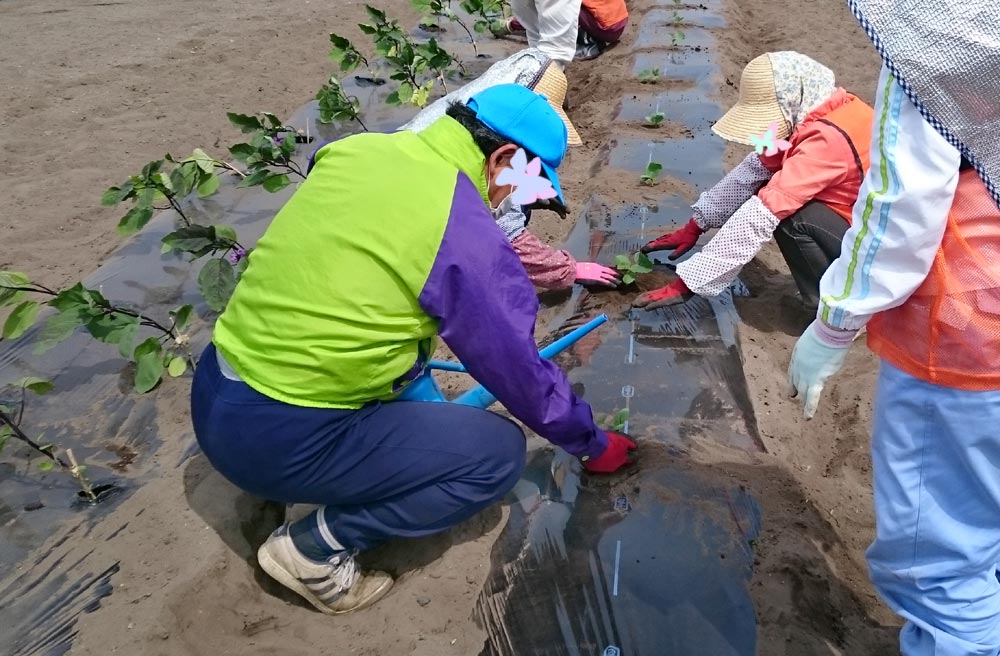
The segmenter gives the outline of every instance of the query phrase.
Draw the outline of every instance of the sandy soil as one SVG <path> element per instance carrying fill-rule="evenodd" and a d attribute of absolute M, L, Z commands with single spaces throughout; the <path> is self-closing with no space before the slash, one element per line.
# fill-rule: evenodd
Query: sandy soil
<path fill-rule="evenodd" d="M 0 140 L 7 152 L 0 166 L 8 191 L 0 201 L 0 267 L 28 271 L 56 285 L 88 272 L 119 243 L 113 232 L 117 214 L 97 207 L 101 190 L 163 152 L 184 152 L 197 145 L 217 148 L 236 135 L 225 120 L 225 110 L 290 112 L 313 94 L 331 68 L 325 59 L 327 31 L 352 35 L 363 10 L 360 4 L 262 0 L 68 3 L 52 0 L 0 1 Z M 489 548 L 503 526 L 504 511 L 497 507 L 443 536 L 390 546 L 368 557 L 401 577 L 390 600 L 362 613 L 334 620 L 324 618 L 265 578 L 254 564 L 254 550 L 280 519 L 282 510 L 242 494 L 220 478 L 200 456 L 173 468 L 190 437 L 186 423 L 187 381 L 171 381 L 156 397 L 160 417 L 174 417 L 158 428 L 166 437 L 159 477 L 131 496 L 77 548 L 122 561 L 114 592 L 97 612 L 82 616 L 73 654 L 178 654 L 317 653 L 435 656 L 478 653 L 484 637 L 469 615 L 487 574 Z M 856 347 L 845 370 L 828 389 L 816 420 L 801 421 L 799 406 L 785 397 L 785 371 L 794 339 L 809 320 L 794 303 L 794 286 L 776 248 L 767 248 L 744 274 L 754 296 L 740 301 L 742 347 L 756 415 L 768 454 L 756 457 L 706 447 L 693 453 L 692 466 L 721 470 L 750 487 L 763 505 L 765 517 L 752 589 L 760 624 L 759 654 L 886 654 L 895 652 L 896 621 L 877 599 L 866 578 L 862 552 L 873 535 L 868 433 L 874 377 L 874 358 Z M 730 1 L 718 53 L 726 82 L 738 82 L 741 66 L 765 50 L 796 49 L 826 62 L 850 90 L 871 101 L 877 72 L 877 57 L 842 3 L 836 0 Z M 594 191 L 625 201 L 646 192 L 619 177 L 591 178 L 606 142 L 616 99 L 629 84 L 631 32 L 623 45 L 597 60 L 571 67 L 571 114 L 588 143 L 571 154 L 562 173 L 568 198 L 576 208 Z M 571 223 L 541 213 L 532 226 L 542 237 L 563 239 Z M 416 22 L 401 0 L 380 3 L 411 24 Z M 633 26 L 653 2 L 632 3 Z M 735 101 L 735 87 L 720 83 L 721 101 Z M 678 193 L 694 193 L 678 182 Z M 731 163 L 743 155 L 732 148 Z"/>

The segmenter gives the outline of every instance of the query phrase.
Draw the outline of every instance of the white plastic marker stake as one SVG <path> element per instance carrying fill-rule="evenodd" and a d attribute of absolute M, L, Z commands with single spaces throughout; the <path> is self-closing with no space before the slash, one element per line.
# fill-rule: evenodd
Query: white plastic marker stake
<path fill-rule="evenodd" d="M 621 550 L 621 540 L 618 540 L 616 546 L 616 553 L 614 573 L 613 584 L 613 596 L 618 597 L 619 579 L 619 573 Z"/>
<path fill-rule="evenodd" d="M 635 336 L 638 320 L 634 318 L 631 323 L 631 329 L 629 337 L 629 349 L 626 362 L 629 364 L 634 364 L 635 360 Z"/>
<path fill-rule="evenodd" d="M 642 205 L 640 208 L 641 230 L 640 235 L 640 241 L 645 241 L 645 229 L 647 218 L 648 209 L 646 205 Z"/>

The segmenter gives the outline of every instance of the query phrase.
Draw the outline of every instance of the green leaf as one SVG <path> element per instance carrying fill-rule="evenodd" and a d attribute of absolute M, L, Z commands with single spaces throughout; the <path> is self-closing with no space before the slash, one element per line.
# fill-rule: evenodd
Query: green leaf
<path fill-rule="evenodd" d="M 266 179 L 273 173 L 265 168 L 256 171 L 244 178 L 237 186 L 241 188 L 250 187 L 263 184 Z"/>
<path fill-rule="evenodd" d="M 54 462 L 50 459 L 45 459 L 47 460 L 40 461 L 37 466 L 40 472 L 48 472 L 54 469 Z"/>
<path fill-rule="evenodd" d="M 4 339 L 15 339 L 19 337 L 34 324 L 38 314 L 41 308 L 41 304 L 35 301 L 27 300 L 22 302 L 13 309 L 7 319 L 3 327 L 2 335 Z"/>
<path fill-rule="evenodd" d="M 173 169 L 170 174 L 170 182 L 172 190 L 178 197 L 185 197 L 193 191 L 196 185 L 197 175 L 197 165 L 192 162 L 190 163 L 182 164 Z"/>
<path fill-rule="evenodd" d="M 266 112 L 262 112 L 263 115 L 271 125 L 274 128 L 280 128 L 284 127 L 283 122 L 277 117 L 272 113 Z"/>
<path fill-rule="evenodd" d="M 236 286 L 236 278 L 232 266 L 223 258 L 214 258 L 207 261 L 198 276 L 198 282 L 199 288 L 208 306 L 219 313 L 224 309 Z"/>
<path fill-rule="evenodd" d="M 114 206 L 132 195 L 134 191 L 134 185 L 131 180 L 126 182 L 120 187 L 111 187 L 102 194 L 101 200 L 101 204 L 108 207 Z"/>
<path fill-rule="evenodd" d="M 239 143 L 232 146 L 228 149 L 230 153 L 237 161 L 244 162 L 256 154 L 257 151 L 254 147 L 247 143 Z"/>
<path fill-rule="evenodd" d="M 169 362 L 167 369 L 168 374 L 172 377 L 176 378 L 184 374 L 187 369 L 187 362 L 185 358 L 181 357 L 173 357 Z"/>
<path fill-rule="evenodd" d="M 24 295 L 24 293 L 11 288 L 22 287 L 30 284 L 30 279 L 24 273 L 9 271 L 0 271 L 0 307 L 18 302 Z"/>
<path fill-rule="evenodd" d="M 217 244 L 217 234 L 216 227 L 194 224 L 179 229 L 164 236 L 162 240 L 164 244 L 169 246 L 171 250 L 195 254 L 199 257 L 214 249 Z"/>
<path fill-rule="evenodd" d="M 630 268 L 631 263 L 628 256 L 623 254 L 617 254 L 614 259 L 614 265 L 616 269 L 621 270 L 626 270 Z"/>
<path fill-rule="evenodd" d="M 645 273 L 649 272 L 653 270 L 653 264 L 647 254 L 638 251 L 635 256 L 635 267 L 640 267 L 640 272 Z"/>
<path fill-rule="evenodd" d="M 271 174 L 264 180 L 263 185 L 264 190 L 273 193 L 279 191 L 289 185 L 291 182 L 288 175 L 284 174 Z"/>
<path fill-rule="evenodd" d="M 635 281 L 635 276 L 629 272 L 625 272 L 622 277 L 622 282 L 626 285 L 630 284 Z"/>
<path fill-rule="evenodd" d="M 1 453 L 10 437 L 14 434 L 11 428 L 5 424 L 0 426 L 0 451 Z"/>
<path fill-rule="evenodd" d="M 199 148 L 195 148 L 188 160 L 194 162 L 203 172 L 212 174 L 215 170 L 215 164 L 216 160 Z"/>
<path fill-rule="evenodd" d="M 85 326 L 89 333 L 96 339 L 104 343 L 118 345 L 120 354 L 127 359 L 133 351 L 133 345 L 138 332 L 140 319 L 120 312 L 115 312 L 110 314 L 101 314 L 89 320 Z"/>
<path fill-rule="evenodd" d="M 45 379 L 34 377 L 26 377 L 17 382 L 16 386 L 23 389 L 27 389 L 38 395 L 42 395 L 52 390 L 54 386 L 52 382 Z"/>
<path fill-rule="evenodd" d="M 661 172 L 663 168 L 662 164 L 655 162 L 651 162 L 647 164 L 646 173 L 649 175 L 655 176 Z"/>
<path fill-rule="evenodd" d="M 230 122 L 244 133 L 249 133 L 264 129 L 262 122 L 255 116 L 230 112 L 227 112 L 227 116 Z"/>
<path fill-rule="evenodd" d="M 155 388 L 162 378 L 164 370 L 162 347 L 158 339 L 154 337 L 146 340 L 137 346 L 133 353 L 133 357 L 137 364 L 134 386 L 139 393 L 145 393 Z"/>
<path fill-rule="evenodd" d="M 134 234 L 143 228 L 150 220 L 154 213 L 154 209 L 149 206 L 136 205 L 128 211 L 119 223 L 117 229 L 120 235 L 127 236 Z"/>
<path fill-rule="evenodd" d="M 78 313 L 72 312 L 61 312 L 48 318 L 42 326 L 37 336 L 33 352 L 37 355 L 44 353 L 63 341 L 73 333 L 75 329 L 83 325 L 83 321 Z"/>
<path fill-rule="evenodd" d="M 235 229 L 227 225 L 218 225 L 213 227 L 215 227 L 216 239 L 222 241 L 237 242 L 238 240 Z"/>
<path fill-rule="evenodd" d="M 169 312 L 169 316 L 171 316 L 174 322 L 174 327 L 176 331 L 180 332 L 185 330 L 188 326 L 192 318 L 194 309 L 192 305 L 187 304 Z"/>
<path fill-rule="evenodd" d="M 220 186 L 221 181 L 219 177 L 213 173 L 205 178 L 197 185 L 197 195 L 203 198 L 216 193 Z"/>

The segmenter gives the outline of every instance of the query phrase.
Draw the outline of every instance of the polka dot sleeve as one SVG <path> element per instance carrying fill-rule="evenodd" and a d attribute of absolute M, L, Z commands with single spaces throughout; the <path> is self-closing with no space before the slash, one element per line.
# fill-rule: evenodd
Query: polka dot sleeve
<path fill-rule="evenodd" d="M 755 194 L 774 174 L 763 165 L 755 152 L 751 152 L 744 160 L 734 168 L 720 181 L 710 189 L 702 193 L 697 202 L 692 206 L 696 223 L 704 230 L 722 227 L 733 213 Z"/>

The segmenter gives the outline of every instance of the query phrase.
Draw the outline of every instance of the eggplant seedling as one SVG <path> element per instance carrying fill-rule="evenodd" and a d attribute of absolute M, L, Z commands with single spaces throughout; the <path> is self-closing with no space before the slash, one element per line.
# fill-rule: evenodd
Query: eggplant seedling
<path fill-rule="evenodd" d="M 672 46 L 676 47 L 685 40 L 685 33 L 681 30 L 675 30 L 671 36 L 671 40 Z"/>
<path fill-rule="evenodd" d="M 660 76 L 660 68 L 654 68 L 652 69 L 643 69 L 638 75 L 639 81 L 644 84 L 652 84 L 657 82 Z"/>
<path fill-rule="evenodd" d="M 359 104 L 357 97 L 347 95 L 340 82 L 335 76 L 331 76 L 316 94 L 316 100 L 318 101 L 319 121 L 326 124 L 344 120 L 356 120 L 363 130 L 369 131 L 360 117 Z"/>
<path fill-rule="evenodd" d="M 628 422 L 630 416 L 630 412 L 629 408 L 624 408 L 607 417 L 607 427 L 611 430 L 618 432 L 624 431 L 626 423 Z"/>
<path fill-rule="evenodd" d="M 631 257 L 626 254 L 619 254 L 615 256 L 614 265 L 617 270 L 622 274 L 622 280 L 623 284 L 628 285 L 634 282 L 638 274 L 648 273 L 653 270 L 653 264 L 646 254 L 639 252 L 635 252 Z"/>
<path fill-rule="evenodd" d="M 23 418 L 27 390 L 41 396 L 53 388 L 53 384 L 49 381 L 37 378 L 24 378 L 16 384 L 18 400 L 9 405 L 0 401 L 0 452 L 12 436 L 46 458 L 38 464 L 38 469 L 43 472 L 51 471 L 58 466 L 60 470 L 65 471 L 77 481 L 86 499 L 92 503 L 97 502 L 97 496 L 84 473 L 86 467 L 78 463 L 71 449 L 65 450 L 69 463 L 56 455 L 57 445 L 44 443 L 42 434 L 35 439 L 29 438 L 21 427 Z"/>
<path fill-rule="evenodd" d="M 678 11 L 674 11 L 671 17 L 671 21 L 673 25 L 680 25 L 684 20 L 682 15 Z"/>
<path fill-rule="evenodd" d="M 331 44 L 331 49 L 328 56 L 335 63 L 339 65 L 341 72 L 347 73 L 356 70 L 362 63 L 369 71 L 369 77 L 355 76 L 358 81 L 362 81 L 377 85 L 385 84 L 385 80 L 380 78 L 377 70 L 371 66 L 368 60 L 354 45 L 349 39 L 330 32 L 329 37 Z"/>
<path fill-rule="evenodd" d="M 657 162 L 650 161 L 647 165 L 645 170 L 640 177 L 641 184 L 648 186 L 655 186 L 658 181 L 660 172 L 662 171 L 663 165 Z"/>
<path fill-rule="evenodd" d="M 476 40 L 472 32 L 461 18 L 450 6 L 450 0 L 411 0 L 412 5 L 426 17 L 421 24 L 422 28 L 427 29 L 428 24 L 435 26 L 441 31 L 444 31 L 438 24 L 438 18 L 443 17 L 457 24 L 468 36 L 473 47 L 476 58 L 480 57 Z"/>
<path fill-rule="evenodd" d="M 665 119 L 665 115 L 661 112 L 657 111 L 650 115 L 644 117 L 645 125 L 649 127 L 655 128 L 659 128 Z"/>

